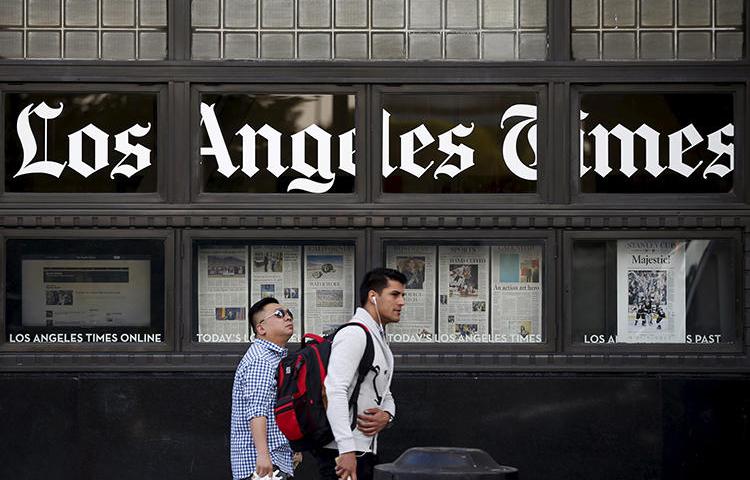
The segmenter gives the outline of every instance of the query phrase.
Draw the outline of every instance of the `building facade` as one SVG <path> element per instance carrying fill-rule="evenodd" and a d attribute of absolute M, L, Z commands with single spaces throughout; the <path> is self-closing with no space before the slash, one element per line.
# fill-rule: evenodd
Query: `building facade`
<path fill-rule="evenodd" d="M 398 364 L 393 387 L 398 409 L 394 427 L 383 434 L 380 456 L 388 462 L 411 446 L 480 447 L 527 478 L 620 478 L 675 479 L 736 476 L 750 441 L 750 372 L 747 280 L 750 274 L 750 187 L 746 176 L 748 124 L 747 4 L 738 0 L 4 0 L 0 6 L 0 111 L 0 408 L 7 425 L 0 437 L 0 478 L 229 478 L 229 410 L 233 370 L 251 339 L 246 310 L 259 297 L 274 295 L 297 313 L 295 342 L 306 332 L 326 332 L 347 319 L 357 304 L 356 286 L 365 271 L 381 265 L 407 274 L 407 307 L 401 323 L 387 331 Z M 298 476 L 316 478 L 309 459 Z"/>

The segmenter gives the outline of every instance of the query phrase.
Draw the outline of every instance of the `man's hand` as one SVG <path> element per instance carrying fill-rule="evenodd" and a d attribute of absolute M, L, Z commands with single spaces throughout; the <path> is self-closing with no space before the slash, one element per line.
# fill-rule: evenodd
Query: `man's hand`
<path fill-rule="evenodd" d="M 258 453 L 256 467 L 256 471 L 257 475 L 261 478 L 273 475 L 273 467 L 271 458 L 269 453 L 262 454 Z"/>
<path fill-rule="evenodd" d="M 352 480 L 357 480 L 357 462 L 355 452 L 347 452 L 336 458 L 336 466 L 335 471 L 338 477 L 344 480 L 348 478 Z"/>
<path fill-rule="evenodd" d="M 358 415 L 357 427 L 365 436 L 374 436 L 385 428 L 388 424 L 391 416 L 386 412 L 378 408 L 368 408 L 363 413 Z"/>

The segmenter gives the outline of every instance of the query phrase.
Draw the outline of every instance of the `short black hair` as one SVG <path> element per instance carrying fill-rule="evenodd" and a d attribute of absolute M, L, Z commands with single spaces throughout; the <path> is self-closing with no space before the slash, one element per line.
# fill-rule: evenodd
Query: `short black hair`
<path fill-rule="evenodd" d="M 257 326 L 255 316 L 263 310 L 266 305 L 274 303 L 279 304 L 279 302 L 276 298 L 272 297 L 265 297 L 255 303 L 250 307 L 249 312 L 249 316 L 250 324 L 252 328 L 254 334 L 257 335 Z"/>
<path fill-rule="evenodd" d="M 360 306 L 365 306 L 368 300 L 368 294 L 371 289 L 378 293 L 382 292 L 383 289 L 387 287 L 389 279 L 405 285 L 407 280 L 404 274 L 394 269 L 388 268 L 377 268 L 365 274 L 359 289 L 360 302 Z"/>

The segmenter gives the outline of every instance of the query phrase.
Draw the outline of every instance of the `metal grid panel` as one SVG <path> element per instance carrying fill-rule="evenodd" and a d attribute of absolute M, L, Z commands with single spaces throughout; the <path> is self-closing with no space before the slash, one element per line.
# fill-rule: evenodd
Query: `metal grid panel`
<path fill-rule="evenodd" d="M 736 60 L 743 58 L 744 34 L 744 0 L 572 0 L 571 43 L 573 60 Z"/>
<path fill-rule="evenodd" d="M 167 59 L 167 0 L 1 0 L 0 5 L 0 58 L 21 59 L 161 60 Z"/>
<path fill-rule="evenodd" d="M 289 60 L 545 60 L 548 52 L 547 25 L 547 0 L 192 0 L 192 58 L 207 60 L 238 59 Z"/>

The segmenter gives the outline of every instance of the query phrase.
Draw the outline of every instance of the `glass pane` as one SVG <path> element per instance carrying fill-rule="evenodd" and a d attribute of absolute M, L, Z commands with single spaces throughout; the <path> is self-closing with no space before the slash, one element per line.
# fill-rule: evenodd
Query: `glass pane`
<path fill-rule="evenodd" d="M 618 33 L 616 32 L 603 32 L 603 58 L 609 60 L 613 59 L 617 60 L 624 59 L 635 59 L 635 33 L 629 32 Z"/>
<path fill-rule="evenodd" d="M 742 58 L 744 38 L 742 32 L 717 32 L 716 37 L 716 58 L 721 59 L 734 60 Z"/>
<path fill-rule="evenodd" d="M 382 113 L 384 137 L 388 139 L 383 151 L 383 193 L 531 193 L 536 191 L 536 94 L 515 92 L 474 93 L 387 93 L 383 95 Z M 510 142 L 506 148 L 516 153 L 513 158 L 504 158 L 504 142 Z"/>
<path fill-rule="evenodd" d="M 331 24 L 331 0 L 298 0 L 299 18 L 298 23 L 300 27 L 315 27 L 330 28 Z"/>
<path fill-rule="evenodd" d="M 224 11 L 224 26 L 232 28 L 257 28 L 257 0 L 225 0 Z"/>
<path fill-rule="evenodd" d="M 711 26 L 711 0 L 679 0 L 678 5 L 678 24 L 680 27 Z"/>
<path fill-rule="evenodd" d="M 516 26 L 515 15 L 515 0 L 485 0 L 482 2 L 483 8 L 483 18 L 484 28 L 513 28 Z"/>
<path fill-rule="evenodd" d="M 97 238 L 79 238 L 69 240 L 47 239 L 7 239 L 6 244 L 6 341 L 13 343 L 107 344 L 128 343 L 164 343 L 165 307 L 165 260 L 163 240 L 130 239 L 116 240 Z"/>
<path fill-rule="evenodd" d="M 571 12 L 572 18 L 572 27 L 599 27 L 599 0 L 572 0 Z"/>
<path fill-rule="evenodd" d="M 60 58 L 61 52 L 60 53 L 61 44 L 60 33 L 52 31 L 29 31 L 27 37 L 28 41 L 27 46 L 27 58 L 50 59 L 55 59 Z"/>
<path fill-rule="evenodd" d="M 427 60 L 432 59 L 438 59 L 442 58 L 442 39 L 440 33 L 431 33 L 419 34 L 413 33 L 409 35 L 409 59 L 423 59 Z"/>
<path fill-rule="evenodd" d="M 406 56 L 405 39 L 403 34 L 393 33 L 374 33 L 372 36 L 372 58 L 377 59 L 404 59 Z"/>
<path fill-rule="evenodd" d="M 545 27 L 547 22 L 547 0 L 520 0 L 520 24 L 522 28 L 535 27 Z"/>
<path fill-rule="evenodd" d="M 126 26 L 130 27 L 135 26 L 135 0 L 102 0 L 102 9 L 103 11 L 102 18 L 104 26 Z"/>
<path fill-rule="evenodd" d="M 27 7 L 27 21 L 29 26 L 44 27 L 61 26 L 61 9 L 60 0 L 28 0 Z"/>
<path fill-rule="evenodd" d="M 294 24 L 294 4 L 293 0 L 261 0 L 261 16 L 263 28 L 291 28 Z"/>
<path fill-rule="evenodd" d="M 220 53 L 220 37 L 218 33 L 194 33 L 192 36 L 192 59 L 217 59 L 221 58 Z"/>
<path fill-rule="evenodd" d="M 6 0 L 0 3 L 0 25 L 9 26 L 23 26 L 23 0 Z M 2 47 L 2 43 L 0 43 L 0 50 Z"/>
<path fill-rule="evenodd" d="M 99 54 L 98 49 L 98 32 L 94 31 L 69 31 L 65 33 L 65 58 L 72 59 L 97 59 Z"/>
<path fill-rule="evenodd" d="M 135 36 L 134 32 L 104 32 L 102 35 L 102 59 L 125 60 L 136 59 L 135 50 Z"/>
<path fill-rule="evenodd" d="M 475 34 L 446 34 L 446 58 L 451 59 L 465 60 L 476 59 L 478 58 L 478 36 Z"/>
<path fill-rule="evenodd" d="M 512 60 L 516 58 L 515 53 L 515 33 L 511 32 L 506 33 L 487 33 L 483 34 L 483 50 L 482 57 L 487 60 Z"/>
<path fill-rule="evenodd" d="M 140 26 L 161 27 L 167 27 L 167 0 L 139 0 L 140 20 Z"/>
<path fill-rule="evenodd" d="M 744 23 L 744 8 L 742 0 L 716 0 L 716 25 L 721 27 L 724 26 L 742 26 Z"/>
<path fill-rule="evenodd" d="M 157 188 L 157 93 L 119 93 L 97 92 L 59 93 L 54 92 L 40 93 L 7 92 L 3 95 L 5 126 L 5 187 L 7 192 L 32 193 L 135 193 L 156 192 Z M 115 145 L 114 136 L 128 131 L 126 147 Z M 33 142 L 21 144 L 19 127 L 25 136 L 31 135 Z M 123 159 L 127 153 L 134 153 Z"/>
<path fill-rule="evenodd" d="M 372 24 L 374 28 L 404 28 L 405 18 L 405 0 L 379 0 L 372 3 Z"/>
<path fill-rule="evenodd" d="M 305 33 L 299 35 L 298 47 L 299 53 L 299 58 L 310 59 L 330 59 L 332 43 L 331 36 L 329 33 L 313 33 L 303 34 Z"/>
<path fill-rule="evenodd" d="M 733 184 L 734 148 L 734 124 L 733 95 L 729 93 L 586 93 L 581 96 L 581 142 L 581 193 L 708 193 L 731 192 Z"/>
<path fill-rule="evenodd" d="M 23 58 L 23 32 L 17 31 L 0 31 L 0 58 L 9 58 L 14 59 Z"/>
<path fill-rule="evenodd" d="M 736 342 L 738 293 L 737 288 L 737 255 L 733 241 L 726 239 L 644 239 L 618 240 L 576 240 L 573 245 L 571 306 L 572 310 L 573 343 L 610 346 L 619 343 L 730 344 Z"/>
<path fill-rule="evenodd" d="M 191 13 L 192 18 L 191 23 L 193 27 L 219 27 L 219 8 L 220 0 L 192 0 Z"/>
<path fill-rule="evenodd" d="M 670 32 L 641 32 L 640 55 L 640 59 L 660 59 L 664 60 L 674 58 L 674 47 L 673 34 Z"/>
<path fill-rule="evenodd" d="M 519 56 L 520 59 L 525 59 L 542 60 L 546 58 L 547 44 L 547 37 L 545 33 L 520 33 Z"/>
<path fill-rule="evenodd" d="M 674 4 L 673 0 L 640 0 L 641 16 L 641 26 L 656 27 L 670 27 L 674 25 Z"/>
<path fill-rule="evenodd" d="M 163 32 L 141 32 L 139 36 L 139 59 L 148 60 L 156 60 L 165 59 L 167 54 L 167 34 Z"/>
<path fill-rule="evenodd" d="M 335 25 L 337 28 L 344 27 L 368 27 L 368 0 L 335 0 Z"/>
<path fill-rule="evenodd" d="M 335 57 L 338 59 L 368 59 L 368 38 L 367 34 L 354 33 L 348 34 L 343 34 L 337 33 L 335 36 Z"/>
<path fill-rule="evenodd" d="M 678 58 L 695 60 L 708 59 L 712 59 L 711 44 L 712 36 L 710 32 L 678 32 Z"/>
<path fill-rule="evenodd" d="M 399 270 L 407 279 L 405 295 L 406 302 L 400 321 L 387 327 L 388 342 L 411 343 L 541 343 L 543 339 L 542 310 L 543 276 L 543 245 L 539 242 L 510 243 L 494 242 L 470 242 L 458 244 L 404 243 L 393 241 L 385 244 L 385 266 Z"/>
<path fill-rule="evenodd" d="M 98 26 L 98 4 L 97 0 L 65 0 L 65 26 Z"/>
<path fill-rule="evenodd" d="M 440 0 L 410 0 L 409 27 L 412 29 L 439 29 L 442 25 Z"/>
<path fill-rule="evenodd" d="M 458 28 L 469 28 L 474 29 L 478 28 L 478 0 L 447 0 L 447 26 L 449 29 Z"/>
<path fill-rule="evenodd" d="M 604 26 L 616 26 L 618 27 L 635 26 L 635 0 L 604 0 L 603 12 Z"/>
<path fill-rule="evenodd" d="M 282 193 L 291 192 L 314 193 L 350 193 L 354 191 L 354 96 L 345 94 L 299 94 L 203 94 L 201 98 L 202 132 L 200 155 L 202 191 L 214 193 Z"/>
<path fill-rule="evenodd" d="M 198 343 L 237 343 L 251 341 L 252 329 L 248 315 L 249 308 L 261 298 L 272 297 L 293 313 L 294 333 L 289 342 L 298 342 L 304 333 L 326 334 L 350 319 L 355 306 L 354 245 L 337 242 L 322 243 L 313 241 L 283 242 L 202 240 L 195 242 L 193 263 L 194 279 L 193 332 Z M 216 294 L 232 290 L 231 298 Z"/>
<path fill-rule="evenodd" d="M 596 33 L 573 33 L 571 38 L 572 44 L 572 50 L 573 58 L 577 60 L 592 59 L 599 59 L 599 35 Z"/>
<path fill-rule="evenodd" d="M 257 58 L 257 34 L 253 33 L 248 34 L 242 33 L 227 33 L 225 36 L 225 52 L 224 57 L 228 59 L 250 59 Z"/>
<path fill-rule="evenodd" d="M 261 35 L 261 57 L 265 59 L 287 59 L 294 58 L 294 35 L 285 33 L 265 33 Z"/>

